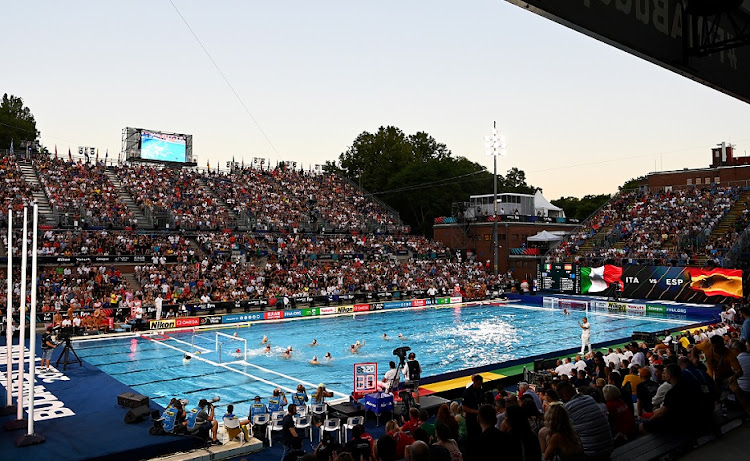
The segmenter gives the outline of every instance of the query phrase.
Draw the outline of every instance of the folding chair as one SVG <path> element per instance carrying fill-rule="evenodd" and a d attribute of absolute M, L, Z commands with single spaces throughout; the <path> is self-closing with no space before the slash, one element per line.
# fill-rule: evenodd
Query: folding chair
<path fill-rule="evenodd" d="M 296 415 L 295 422 L 295 429 L 302 430 L 303 434 L 309 432 L 310 442 L 312 443 L 313 439 L 312 422 L 312 415 L 303 415 L 305 416 Z"/>
<path fill-rule="evenodd" d="M 239 437 L 240 442 L 240 446 L 244 445 L 245 440 L 245 436 L 240 424 L 239 420 L 236 416 L 231 418 L 225 416 L 223 419 L 224 426 L 228 437 L 228 441 L 234 440 L 234 439 Z"/>
<path fill-rule="evenodd" d="M 364 416 L 356 416 L 354 417 L 348 417 L 346 423 L 342 426 L 341 430 L 343 433 L 343 437 L 344 441 L 340 443 L 345 443 L 348 439 L 348 432 L 353 429 L 356 425 L 360 424 L 364 424 Z"/>
<path fill-rule="evenodd" d="M 276 420 L 272 418 L 269 424 L 267 425 L 266 434 L 270 448 L 272 445 L 272 440 L 273 432 L 281 432 L 283 428 L 283 419 Z"/>
<path fill-rule="evenodd" d="M 334 432 L 337 434 L 338 442 L 341 443 L 341 430 L 340 419 L 336 418 L 330 418 L 326 419 L 320 427 L 320 431 L 319 436 L 322 441 L 324 432 Z"/>
<path fill-rule="evenodd" d="M 310 407 L 310 412 L 312 415 L 314 420 L 323 420 L 327 419 L 327 403 L 321 403 L 319 404 L 312 404 Z"/>
<path fill-rule="evenodd" d="M 267 413 L 263 413 L 261 414 L 257 414 L 252 417 L 250 432 L 251 435 L 255 436 L 256 432 L 260 432 L 262 438 L 266 431 L 264 427 L 261 433 L 258 428 L 268 425 L 270 419 L 270 415 Z"/>

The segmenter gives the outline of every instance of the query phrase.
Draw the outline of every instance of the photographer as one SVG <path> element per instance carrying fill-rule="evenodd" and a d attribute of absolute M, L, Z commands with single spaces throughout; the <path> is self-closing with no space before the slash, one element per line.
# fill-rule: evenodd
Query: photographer
<path fill-rule="evenodd" d="M 283 411 L 285 407 L 288 403 L 285 393 L 279 387 L 273 390 L 273 395 L 269 398 L 268 402 L 268 409 L 270 412 Z"/>
<path fill-rule="evenodd" d="M 210 431 L 212 440 L 211 443 L 215 445 L 221 445 L 217 438 L 218 423 L 215 418 L 215 410 L 213 404 L 208 402 L 206 399 L 201 399 L 198 405 L 200 409 L 196 416 L 195 425 L 192 431 L 194 435 L 205 431 L 206 432 Z"/>
<path fill-rule="evenodd" d="M 53 351 L 58 345 L 52 341 L 52 327 L 50 326 L 46 328 L 46 332 L 42 335 L 41 342 L 43 354 L 41 364 L 41 369 L 44 371 L 49 371 L 50 366 L 50 362 Z"/>
<path fill-rule="evenodd" d="M 411 352 L 408 356 L 408 360 L 403 368 L 403 372 L 405 379 L 405 389 L 409 390 L 413 393 L 416 406 L 419 407 L 419 382 L 422 370 L 420 364 L 415 358 L 415 353 Z"/>

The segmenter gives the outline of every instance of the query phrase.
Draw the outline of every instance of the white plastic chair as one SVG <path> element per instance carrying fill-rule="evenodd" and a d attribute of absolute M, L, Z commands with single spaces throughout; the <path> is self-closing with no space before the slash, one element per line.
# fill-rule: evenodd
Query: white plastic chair
<path fill-rule="evenodd" d="M 268 442 L 270 448 L 272 445 L 272 440 L 273 432 L 281 432 L 283 428 L 283 419 L 279 419 L 277 420 L 272 417 L 267 427 L 266 434 Z"/>
<path fill-rule="evenodd" d="M 312 415 L 295 415 L 295 429 L 302 430 L 303 434 L 309 433 L 310 440 L 311 444 L 313 440 L 312 421 Z"/>
<path fill-rule="evenodd" d="M 364 416 L 356 416 L 354 417 L 348 417 L 347 422 L 343 425 L 341 429 L 343 433 L 344 442 L 340 443 L 345 443 L 348 439 L 348 434 L 350 430 L 353 430 L 354 426 L 360 424 L 364 424 Z"/>
<path fill-rule="evenodd" d="M 341 428 L 340 419 L 336 418 L 330 418 L 326 419 L 320 427 L 320 440 L 322 440 L 324 432 L 334 432 L 337 434 L 338 442 L 340 443 L 342 442 L 341 437 Z"/>
<path fill-rule="evenodd" d="M 312 404 L 310 407 L 310 413 L 315 417 L 320 417 L 321 420 L 327 419 L 327 403 L 321 403 L 319 404 Z"/>
<path fill-rule="evenodd" d="M 270 417 L 270 421 L 282 421 L 286 413 L 285 411 L 274 411 L 276 412 L 272 412 Z"/>
<path fill-rule="evenodd" d="M 252 417 L 250 432 L 251 436 L 254 432 L 254 429 L 258 426 L 263 426 L 268 424 L 271 416 L 267 413 L 263 413 L 261 414 L 257 414 Z"/>
<path fill-rule="evenodd" d="M 309 409 L 308 405 L 299 405 L 301 406 L 297 406 L 297 414 L 301 416 L 305 416 L 309 414 Z"/>
<path fill-rule="evenodd" d="M 245 439 L 244 433 L 241 427 L 239 419 L 236 417 L 231 418 L 227 417 L 223 417 L 223 422 L 229 441 L 233 440 L 235 438 L 239 438 L 240 442 L 240 446 L 244 445 Z M 237 431 L 236 435 L 232 436 L 229 431 L 233 432 Z"/>

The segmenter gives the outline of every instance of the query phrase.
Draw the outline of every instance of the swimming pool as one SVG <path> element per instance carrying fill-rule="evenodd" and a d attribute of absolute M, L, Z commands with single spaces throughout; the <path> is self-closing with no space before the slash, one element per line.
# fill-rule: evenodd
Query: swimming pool
<path fill-rule="evenodd" d="M 565 316 L 562 311 L 517 305 L 509 306 L 480 306 L 425 308 L 331 317 L 315 317 L 285 322 L 257 323 L 250 326 L 218 330 L 221 355 L 216 350 L 216 331 L 180 332 L 146 339 L 139 337 L 76 341 L 75 346 L 80 357 L 163 406 L 174 396 L 187 398 L 193 405 L 201 398 L 220 396 L 223 404 L 234 403 L 236 414 L 247 414 L 252 398 L 257 394 L 265 399 L 277 385 L 292 392 L 300 381 L 306 385 L 310 394 L 321 381 L 340 398 L 352 391 L 353 364 L 364 362 L 377 362 L 379 377 L 386 371 L 390 360 L 398 361 L 391 352 L 397 347 L 410 346 L 420 362 L 425 377 L 580 346 L 580 329 L 577 323 L 584 315 L 581 311 Z M 693 321 L 646 318 L 590 311 L 593 343 L 628 337 L 635 331 L 655 332 L 688 324 Z M 245 349 L 244 344 L 230 337 L 247 338 L 247 362 L 235 349 Z M 184 352 L 200 351 L 187 365 L 183 364 Z M 351 353 L 350 347 L 356 340 L 365 343 L 358 353 Z M 264 352 L 263 336 L 267 336 L 271 345 L 271 353 Z M 316 354 L 322 364 L 314 366 L 308 362 Z M 282 354 L 290 345 L 293 349 L 290 358 L 284 358 Z M 334 357 L 328 361 L 323 358 L 327 351 Z M 318 345 L 311 346 L 313 339 L 317 339 Z"/>

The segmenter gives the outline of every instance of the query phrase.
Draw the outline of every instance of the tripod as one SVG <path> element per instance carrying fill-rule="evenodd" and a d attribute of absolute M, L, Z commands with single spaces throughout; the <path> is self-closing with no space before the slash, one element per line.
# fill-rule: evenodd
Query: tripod
<path fill-rule="evenodd" d="M 74 363 L 77 361 L 79 364 L 79 366 L 82 366 L 82 361 L 77 355 L 73 347 L 69 336 L 64 339 L 65 343 L 64 348 L 56 362 L 56 368 L 60 369 L 59 368 L 59 364 L 64 357 L 63 366 L 63 370 L 66 370 L 68 364 Z M 75 358 L 75 360 L 70 360 L 70 353 L 72 353 Z"/>

